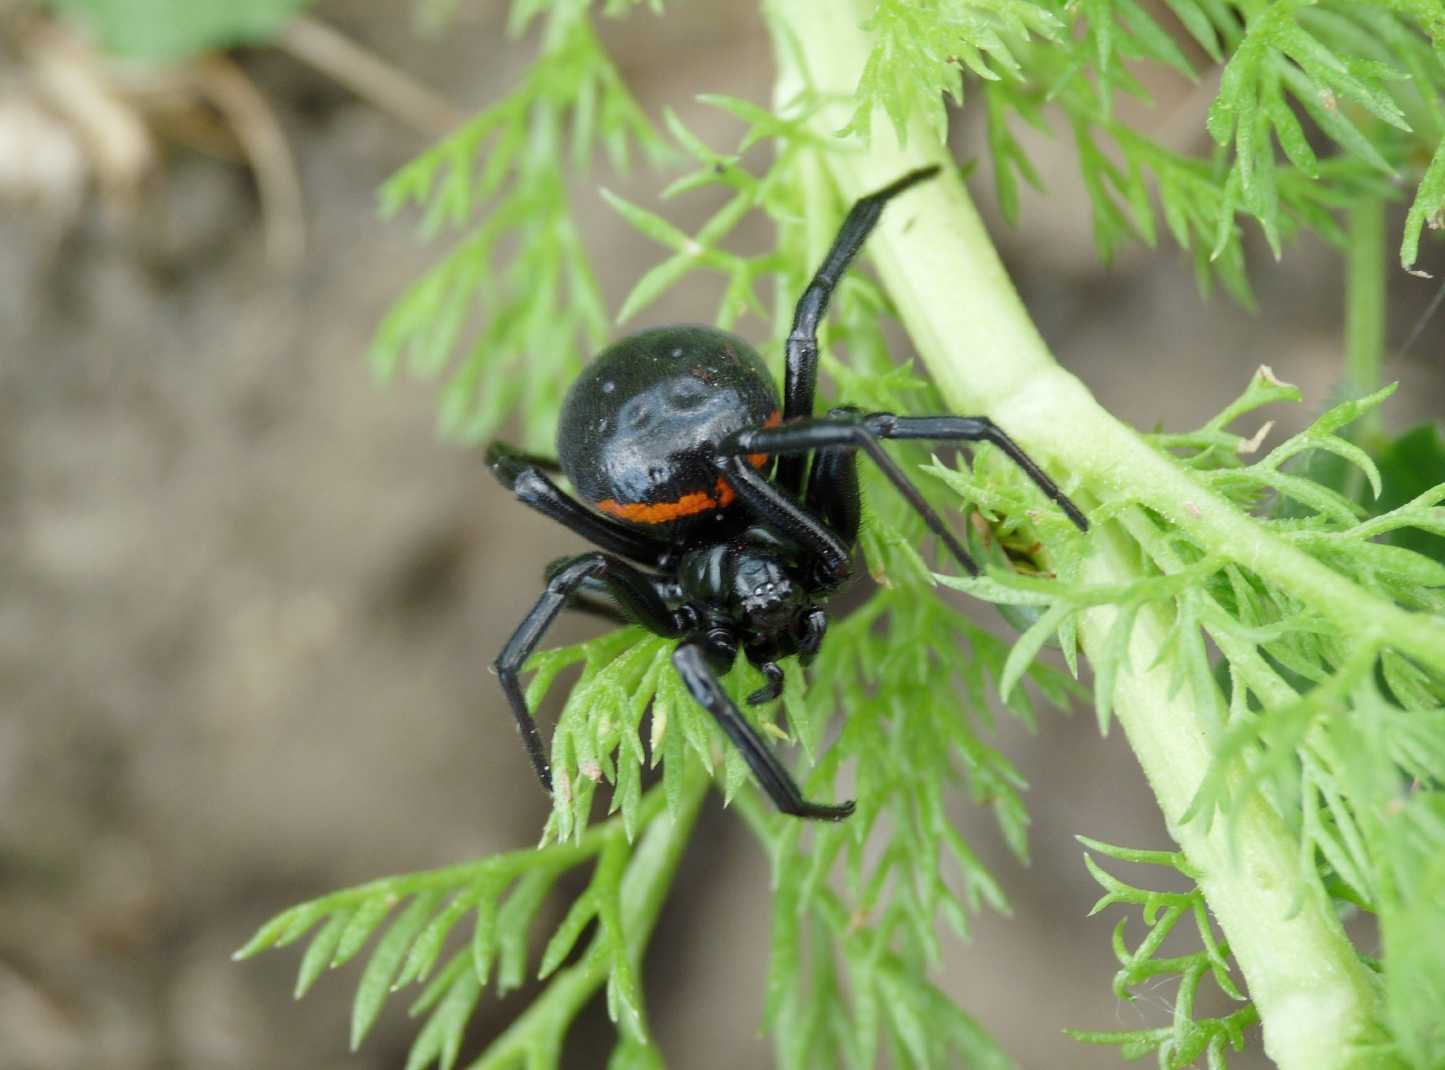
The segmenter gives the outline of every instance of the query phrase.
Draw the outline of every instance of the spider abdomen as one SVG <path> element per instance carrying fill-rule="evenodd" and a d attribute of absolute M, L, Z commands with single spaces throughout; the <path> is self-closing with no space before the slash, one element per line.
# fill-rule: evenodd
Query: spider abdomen
<path fill-rule="evenodd" d="M 714 465 L 714 444 L 736 431 L 775 423 L 781 418 L 776 392 L 763 361 L 747 343 L 723 331 L 703 326 L 655 328 L 626 338 L 603 351 L 573 384 L 563 404 L 557 442 L 560 463 L 579 495 L 602 512 L 616 519 L 678 537 L 732 504 L 735 496 Z M 760 454 L 750 460 L 760 469 L 769 460 Z"/>

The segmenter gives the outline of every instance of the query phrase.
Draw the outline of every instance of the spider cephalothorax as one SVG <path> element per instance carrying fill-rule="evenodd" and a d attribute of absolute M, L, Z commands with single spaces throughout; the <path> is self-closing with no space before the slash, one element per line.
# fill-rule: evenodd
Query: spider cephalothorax
<path fill-rule="evenodd" d="M 748 698 L 754 704 L 777 698 L 784 678 L 777 660 L 796 655 L 805 663 L 820 649 L 828 623 L 822 602 L 849 578 L 860 519 L 856 451 L 867 453 L 963 567 L 973 575 L 978 569 L 957 539 L 879 444 L 884 439 L 987 441 L 1001 448 L 1083 530 L 1088 525 L 1080 511 L 1008 436 L 985 417 L 903 416 L 841 408 L 813 417 L 818 357 L 816 331 L 833 289 L 890 198 L 937 172 L 931 167 L 911 173 L 854 205 L 824 263 L 798 303 L 786 348 L 786 379 L 782 405 L 764 364 L 748 344 L 726 332 L 704 327 L 665 327 L 632 335 L 604 351 L 573 384 L 562 408 L 557 461 L 528 455 L 496 442 L 488 450 L 491 470 L 524 501 L 600 548 L 549 566 L 547 588 L 494 663 L 535 770 L 550 790 L 551 776 L 541 738 L 527 707 L 517 673 L 559 611 L 569 607 L 640 624 L 658 635 L 680 640 L 672 660 L 691 695 L 717 720 L 777 806 L 791 815 L 837 820 L 847 816 L 854 806 L 811 803 L 718 682 L 741 651 L 768 681 Z M 563 471 L 586 506 L 564 493 L 546 473 Z"/>

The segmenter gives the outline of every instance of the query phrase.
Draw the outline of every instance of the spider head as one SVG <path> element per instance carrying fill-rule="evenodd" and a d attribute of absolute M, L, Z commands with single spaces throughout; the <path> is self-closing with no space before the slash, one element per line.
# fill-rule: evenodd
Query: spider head
<path fill-rule="evenodd" d="M 770 647 L 782 654 L 797 652 L 798 640 L 806 633 L 807 622 L 814 611 L 813 603 L 805 587 L 791 576 L 780 559 L 768 553 L 750 553 L 739 556 L 733 575 L 731 595 L 740 624 L 752 641 L 749 645 Z"/>
<path fill-rule="evenodd" d="M 796 609 L 801 592 L 778 560 L 769 555 L 749 554 L 740 557 L 733 580 L 734 596 L 750 623 L 763 627 L 782 623 Z"/>

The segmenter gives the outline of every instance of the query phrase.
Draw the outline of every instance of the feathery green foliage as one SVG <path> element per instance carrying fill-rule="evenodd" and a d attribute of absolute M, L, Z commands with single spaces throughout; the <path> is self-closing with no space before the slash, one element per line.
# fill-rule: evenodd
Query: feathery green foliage
<path fill-rule="evenodd" d="M 424 987 L 408 1009 L 412 1017 L 427 1016 L 408 1056 L 407 1070 L 436 1066 L 448 1070 L 458 1063 L 465 1028 L 489 979 L 500 997 L 526 983 L 532 951 L 529 932 L 560 878 L 572 869 L 592 863 L 592 880 L 568 909 L 543 950 L 534 977 L 553 982 L 527 1013 L 539 1025 L 502 1037 L 488 1056 L 470 1065 L 477 1068 L 557 1063 L 567 1024 L 598 987 L 605 986 L 609 1013 L 618 1026 L 621 1065 L 650 1065 L 625 1056 L 651 1046 L 637 973 L 641 953 L 699 807 L 704 782 L 693 776 L 665 816 L 662 791 L 653 789 L 635 810 L 630 828 L 617 818 L 595 827 L 571 842 L 489 857 L 477 862 L 378 880 L 294 907 L 271 920 L 236 955 L 240 959 L 311 936 L 299 970 L 296 995 L 302 997 L 325 970 L 345 965 L 358 955 L 389 918 L 393 919 L 373 945 L 353 1003 L 351 1043 L 354 1050 L 366 1038 L 392 992 L 411 983 Z M 585 951 L 575 952 L 578 940 L 594 921 L 597 927 Z M 630 834 L 643 828 L 647 830 L 636 843 Z M 469 929 L 463 940 L 448 939 Z"/>
<path fill-rule="evenodd" d="M 1360 610 L 1352 632 L 1342 632 L 1314 607 L 1287 596 L 1240 562 L 1193 541 L 1163 516 L 1124 504 L 1115 518 L 1135 538 L 1146 567 L 1124 587 L 1101 587 L 1071 581 L 1068 563 L 1060 563 L 1057 581 L 999 574 L 990 581 L 943 580 L 980 597 L 1018 602 L 1034 599 L 1047 610 L 1014 647 L 1014 658 L 1025 664 L 1051 634 L 1072 643 L 1072 617 L 1102 603 L 1120 609 L 1105 646 L 1090 651 L 1100 728 L 1107 728 L 1118 674 L 1128 666 L 1131 630 L 1143 606 L 1164 604 L 1172 623 L 1167 643 L 1173 688 L 1187 693 L 1214 748 L 1215 762 L 1184 819 L 1230 818 L 1252 794 L 1263 791 L 1297 836 L 1303 871 L 1318 874 L 1316 892 L 1377 915 L 1386 944 L 1393 929 L 1415 932 L 1421 916 L 1445 907 L 1445 885 L 1404 878 L 1396 861 L 1445 855 L 1445 825 L 1439 820 L 1445 776 L 1445 666 L 1412 661 L 1390 648 L 1404 637 Z M 1211 487 L 1250 509 L 1272 494 L 1304 507 L 1303 514 L 1260 519 L 1286 540 L 1387 602 L 1439 616 L 1445 613 L 1445 564 L 1375 538 L 1394 531 L 1445 531 L 1445 481 L 1394 508 L 1367 519 L 1361 506 L 1321 483 L 1281 470 L 1286 461 L 1310 449 L 1327 451 L 1359 466 L 1372 486 L 1379 487 L 1379 472 L 1371 457 L 1339 432 L 1382 402 L 1394 388 L 1339 405 L 1250 465 L 1244 461 L 1261 443 L 1226 430 L 1233 421 L 1273 402 L 1298 399 L 1298 392 L 1262 368 L 1244 395 L 1196 433 L 1152 435 L 1157 446 L 1172 450 Z M 1391 1022 L 1398 1043 L 1419 1066 L 1431 1066 L 1442 1040 L 1438 1016 L 1416 993 L 1438 993 L 1445 978 L 1445 942 L 1437 938 L 1395 948 L 1379 966 L 1398 1013 Z M 934 472 L 971 498 L 970 479 L 950 469 Z"/>
<path fill-rule="evenodd" d="M 543 22 L 541 54 L 518 87 L 401 169 L 381 190 L 382 211 L 389 216 L 412 204 L 425 206 L 420 228 L 423 236 L 457 233 L 449 252 L 398 300 L 377 331 L 370 359 L 380 375 L 391 376 L 404 362 L 413 375 L 446 379 L 439 416 L 445 433 L 473 442 L 488 438 L 518 407 L 537 416 L 527 431 L 529 446 L 549 450 L 562 391 L 607 336 L 609 322 L 589 258 L 581 245 L 558 162 L 566 159 L 584 177 L 596 152 L 604 151 L 614 167 L 624 167 L 637 150 L 655 160 L 662 153 L 662 141 L 623 84 L 616 67 L 601 46 L 582 0 L 549 5 L 520 3 L 513 8 L 508 31 L 518 37 L 539 19 Z M 510 260 L 502 250 L 519 250 Z"/>
<path fill-rule="evenodd" d="M 1244 997 L 1230 976 L 1226 947 L 1216 940 L 1202 891 L 1197 884 L 1186 892 L 1151 891 L 1127 884 L 1104 870 L 1086 853 L 1085 865 L 1107 893 L 1090 910 L 1093 915 L 1117 903 L 1140 908 L 1148 933 L 1132 951 L 1124 940 L 1129 917 L 1120 918 L 1113 933 L 1113 948 L 1121 967 L 1113 983 L 1119 999 L 1131 999 L 1130 990 L 1161 976 L 1178 976 L 1180 980 L 1172 1020 L 1168 1027 L 1108 1032 L 1068 1030 L 1069 1034 L 1083 1043 L 1118 1046 L 1125 1058 L 1132 1059 L 1156 1051 L 1160 1066 L 1168 1070 L 1183 1070 L 1205 1056 L 1210 1070 L 1226 1070 L 1228 1050 L 1243 1051 L 1245 1029 L 1258 1021 L 1258 1011 L 1247 1003 L 1228 1015 L 1212 1019 L 1196 1020 L 1192 1012 L 1200 983 L 1208 975 L 1228 998 L 1244 1003 Z M 1124 849 L 1079 836 L 1085 847 L 1122 862 L 1170 867 L 1194 882 L 1197 876 L 1181 853 Z M 1193 919 L 1202 949 L 1186 955 L 1160 958 L 1158 952 L 1178 922 L 1186 916 Z"/>
<path fill-rule="evenodd" d="M 1017 178 L 1039 182 L 1009 126 L 1010 112 L 1033 125 L 1044 125 L 1043 104 L 1062 114 L 1075 139 L 1082 179 L 1093 203 L 1096 237 L 1103 256 L 1135 237 L 1154 245 L 1160 217 L 1179 246 L 1193 252 L 1203 287 L 1213 274 L 1241 300 L 1249 301 L 1238 216 L 1257 221 L 1278 258 L 1283 240 L 1303 227 L 1343 244 L 1335 212 L 1358 197 L 1393 197 L 1397 177 L 1417 188 L 1400 242 L 1403 265 L 1414 265 L 1423 226 L 1439 226 L 1445 206 L 1445 52 L 1439 3 L 1274 0 L 1234 6 L 1211 0 L 1169 0 L 1170 29 L 1135 0 L 1091 0 L 1082 4 L 1027 0 L 987 4 L 956 0 L 911 4 L 882 0 L 869 23 L 879 40 L 860 79 L 858 108 L 848 129 L 867 133 L 871 111 L 881 106 L 901 133 L 912 113 L 924 114 L 934 130 L 945 129 L 942 91 L 961 101 L 964 67 L 983 78 L 1000 203 L 1006 217 L 1017 216 Z M 1214 63 L 1227 60 L 1206 124 L 1221 153 L 1195 155 L 1174 149 L 1162 138 L 1119 119 L 1113 105 L 1120 94 L 1147 100 L 1172 80 L 1198 80 L 1200 51 Z M 1333 151 L 1321 159 L 1320 134 Z M 1029 31 L 1046 39 L 1030 44 Z"/>
<path fill-rule="evenodd" d="M 766 1016 L 780 1067 L 1012 1065 L 984 1028 L 928 980 L 945 929 L 965 936 L 978 909 L 1008 910 L 1003 878 L 989 871 L 949 818 L 965 798 L 992 808 L 1001 838 L 1020 859 L 1028 849 L 1023 777 L 990 740 L 998 715 L 1035 727 L 1039 707 L 1069 705 L 1085 655 L 1100 729 L 1123 722 L 1181 850 L 1141 853 L 1084 840 L 1094 854 L 1178 870 L 1193 886 L 1182 892 L 1134 888 L 1086 860 L 1110 904 L 1140 909 L 1146 935 L 1131 948 L 1127 916 L 1115 930 L 1118 996 L 1163 976 L 1175 980 L 1173 1021 L 1153 1029 L 1072 1034 L 1171 1066 L 1221 1066 L 1262 1027 L 1267 1051 L 1284 1065 L 1332 1068 L 1356 1058 L 1421 1070 L 1445 1060 L 1445 934 L 1445 563 L 1445 454 L 1431 428 L 1393 441 L 1370 432 L 1389 387 L 1343 400 L 1283 443 L 1239 422 L 1301 395 L 1263 367 L 1237 401 L 1196 431 L 1138 436 L 1114 422 L 1027 340 L 996 360 L 1031 367 L 1029 406 L 1012 409 L 1008 426 L 1089 509 L 1093 532 L 1083 536 L 993 449 L 976 449 L 971 464 L 909 444 L 890 445 L 944 515 L 961 514 L 984 577 L 934 575 L 922 523 L 866 465 L 862 557 L 877 586 L 859 609 L 836 622 L 807 680 L 790 664 L 780 701 L 747 713 L 795 757 L 810 797 L 859 799 L 850 821 L 818 827 L 778 816 L 756 795 L 743 762 L 676 680 L 669 642 L 631 628 L 532 658 L 528 702 L 534 710 L 567 667 L 581 666 L 553 732 L 554 806 L 539 849 L 374 883 L 297 907 L 267 925 L 243 953 L 312 936 L 297 988 L 357 954 L 390 915 L 358 988 L 354 1040 L 363 1037 L 392 986 L 426 980 L 410 1067 L 455 1065 L 463 1029 L 494 966 L 499 991 L 521 983 L 531 951 L 529 928 L 562 872 L 590 864 L 594 871 L 537 956 L 546 987 L 474 1066 L 556 1067 L 569 1021 L 602 985 L 619 1035 L 611 1066 L 660 1067 L 640 998 L 641 955 L 706 784 L 716 781 L 772 858 L 775 896 Z M 779 355 L 791 308 L 848 206 L 834 185 L 877 160 L 923 162 L 941 153 L 946 97 L 962 100 L 965 69 L 977 79 L 1004 214 L 1018 213 L 1017 180 L 1039 181 L 1009 124 L 1062 118 L 1075 142 L 1102 252 L 1165 227 L 1210 278 L 1248 300 L 1240 218 L 1254 218 L 1275 250 L 1301 228 L 1344 242 L 1341 210 L 1394 197 L 1398 175 L 1417 187 L 1402 241 L 1407 266 L 1445 197 L 1440 151 L 1443 8 L 1434 0 L 1371 4 L 1168 0 L 1168 20 L 1131 1 L 946 0 L 872 5 L 869 45 L 854 62 L 844 22 L 827 45 L 804 39 L 797 23 L 819 0 L 775 0 L 764 7 L 785 74 L 776 112 L 734 98 L 707 98 L 743 125 L 736 149 L 719 152 L 666 111 L 668 143 L 638 111 L 598 42 L 582 0 L 519 0 L 513 27 L 542 20 L 540 56 L 514 92 L 398 174 L 384 190 L 385 206 L 424 205 L 424 231 L 466 230 L 451 252 L 398 303 L 379 333 L 377 366 L 443 376 L 443 427 L 464 438 L 484 437 L 520 407 L 535 448 L 546 449 L 562 391 L 607 324 L 554 167 L 565 145 L 580 168 L 601 148 L 693 162 L 665 197 L 718 186 L 724 203 L 691 235 L 658 210 L 603 194 L 615 211 L 667 251 L 621 305 L 625 321 L 699 268 L 726 281 L 716 321 L 730 328 L 748 311 L 771 325 L 770 354 Z M 962 381 L 993 413 L 1016 398 L 938 352 L 953 293 L 988 290 L 982 329 L 1021 339 L 1002 274 L 963 256 L 897 303 L 859 271 L 842 281 L 822 336 L 833 400 L 884 411 L 945 411 Z M 1199 78 L 1211 63 L 1222 78 L 1206 123 L 1215 148 L 1194 156 L 1120 118 L 1118 94 L 1147 98 L 1160 76 Z M 893 286 L 909 242 L 950 241 L 971 256 L 961 188 L 951 175 L 911 194 L 923 225 L 872 239 Z M 897 312 L 911 329 L 939 384 L 891 358 L 881 324 Z M 1022 633 L 1010 644 L 964 615 L 942 586 L 994 603 Z M 734 226 L 759 209 L 777 225 L 774 248 L 746 257 L 725 247 Z M 1350 945 L 1339 918 L 1356 911 L 1377 919 L 1382 954 Z M 1194 1017 L 1205 976 L 1242 1006 L 1221 1018 Z M 1200 948 L 1166 958 L 1158 952 L 1187 914 Z M 757 687 L 756 672 L 741 663 L 725 682 L 735 696 Z M 774 153 L 760 173 L 744 165 L 744 153 L 766 140 Z M 1060 647 L 1068 674 L 1035 661 L 1047 643 Z M 839 77 L 856 89 L 840 106 Z M 469 920 L 471 940 L 447 940 Z"/>

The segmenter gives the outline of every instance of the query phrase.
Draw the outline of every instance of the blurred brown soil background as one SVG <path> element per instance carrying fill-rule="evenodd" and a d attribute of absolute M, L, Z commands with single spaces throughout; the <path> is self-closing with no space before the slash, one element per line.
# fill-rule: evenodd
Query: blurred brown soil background
<path fill-rule="evenodd" d="M 345 1050 L 355 966 L 325 977 L 301 1005 L 291 1003 L 296 949 L 235 965 L 229 955 L 272 911 L 352 882 L 534 843 L 546 810 L 487 665 L 537 592 L 542 564 L 576 547 L 571 536 L 508 500 L 469 450 L 437 440 L 433 391 L 423 383 L 377 387 L 362 357 L 381 312 L 438 251 L 375 215 L 375 187 L 427 139 L 285 54 L 261 48 L 236 57 L 280 120 L 304 193 L 305 258 L 281 271 L 267 259 L 254 180 L 238 164 L 173 145 L 128 223 L 89 194 L 69 222 L 52 204 L 0 203 L 0 1070 L 399 1068 L 414 1030 L 395 999 L 361 1053 Z M 1027 196 L 1017 229 L 994 218 L 985 165 L 974 186 L 1025 299 L 1058 355 L 1119 415 L 1141 426 L 1195 427 L 1238 393 L 1260 362 L 1302 387 L 1307 404 L 1281 418 L 1283 431 L 1323 405 L 1342 368 L 1342 273 L 1338 253 L 1306 241 L 1273 264 L 1261 243 L 1251 253 L 1261 314 L 1198 296 L 1190 267 L 1176 250 L 1132 249 L 1108 267 L 1098 264 L 1069 151 L 1032 138 L 1050 194 Z M 960 805 L 956 820 L 1005 884 L 1015 916 L 979 916 L 971 943 L 950 945 L 939 973 L 946 987 L 1027 1067 L 1115 1067 L 1116 1052 L 1077 1048 L 1062 1028 L 1129 1028 L 1168 1019 L 1169 988 L 1122 1006 L 1110 994 L 1112 913 L 1085 920 L 1099 891 L 1083 868 L 1075 833 L 1144 848 L 1169 843 L 1120 733 L 1101 740 L 1089 710 L 1047 719 L 1037 738 L 1008 725 L 999 743 L 1033 785 L 1032 865 L 1014 863 L 985 815 Z M 713 798 L 646 961 L 647 995 L 669 1066 L 690 1070 L 769 1066 L 770 1046 L 758 1033 L 768 943 L 769 871 L 749 835 Z M 662 20 L 643 13 L 602 29 L 649 115 L 671 105 L 711 143 L 729 148 L 737 128 L 692 100 L 701 91 L 769 99 L 772 61 L 753 5 L 675 5 Z M 503 37 L 498 4 L 473 4 L 441 36 L 417 37 L 407 4 L 335 0 L 316 12 L 467 111 L 497 98 L 531 54 Z M 602 172 L 573 186 L 611 308 L 660 253 L 600 201 L 599 184 L 650 205 L 663 180 Z M 1387 373 L 1405 384 L 1388 412 L 1395 427 L 1442 412 L 1442 318 Z M 1201 94 L 1165 86 L 1153 117 L 1180 145 L 1203 140 Z M 718 291 L 704 280 L 651 308 L 645 323 L 710 319 Z M 1391 342 L 1403 340 L 1435 286 L 1392 271 Z M 577 1028 L 568 1067 L 602 1067 L 612 1039 L 604 1014 L 595 1007 Z M 525 1007 L 527 992 L 480 1003 L 472 1051 Z M 698 194 L 661 209 L 693 228 L 714 203 Z M 978 115 L 959 119 L 959 158 L 981 151 Z M 14 52 L 0 48 L 0 99 L 21 77 Z M 594 625 L 573 620 L 556 631 L 557 642 L 581 639 Z M 740 240 L 766 240 L 758 219 Z M 1443 267 L 1438 246 L 1422 266 Z"/>

